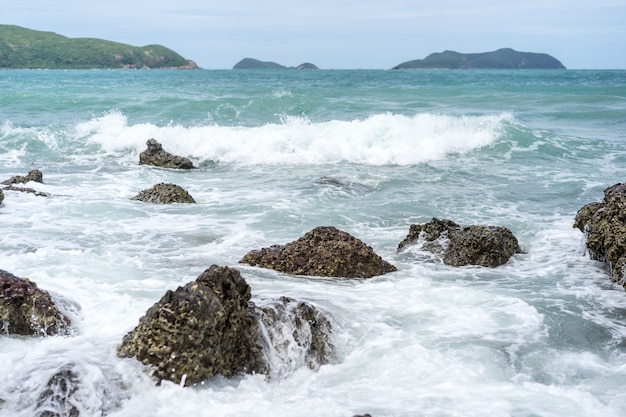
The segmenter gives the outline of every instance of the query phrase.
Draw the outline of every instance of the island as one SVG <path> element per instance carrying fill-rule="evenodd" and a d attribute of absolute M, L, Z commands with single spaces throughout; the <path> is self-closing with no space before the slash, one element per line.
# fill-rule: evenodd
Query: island
<path fill-rule="evenodd" d="M 302 69 L 320 69 L 313 64 L 307 62 L 299 65 L 296 67 L 287 67 L 277 63 L 269 61 L 262 61 L 252 58 L 244 58 L 235 65 L 232 69 Z"/>
<path fill-rule="evenodd" d="M 492 52 L 476 53 L 461 53 L 447 50 L 440 53 L 433 53 L 422 59 L 418 59 L 405 62 L 393 67 L 392 69 L 565 69 L 565 67 L 559 60 L 545 53 L 521 52 L 508 48 L 503 48 Z"/>
<path fill-rule="evenodd" d="M 138 47 L 116 42 L 94 38 L 70 38 L 51 32 L 38 31 L 14 25 L 0 25 L 0 69 L 181 69 L 194 69 L 199 68 L 193 61 L 186 59 L 172 50 L 160 45 L 151 45 Z"/>

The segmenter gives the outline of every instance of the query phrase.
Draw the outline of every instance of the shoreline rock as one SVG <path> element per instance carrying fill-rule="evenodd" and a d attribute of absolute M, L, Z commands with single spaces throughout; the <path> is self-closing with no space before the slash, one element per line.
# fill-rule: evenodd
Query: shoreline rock
<path fill-rule="evenodd" d="M 603 201 L 590 203 L 584 206 L 577 212 L 573 226 L 585 234 L 585 244 L 591 259 L 604 262 L 607 266 L 607 272 L 612 281 L 620 284 L 626 288 L 626 224 L 624 220 L 626 216 L 626 183 L 619 183 L 605 189 Z"/>
<path fill-rule="evenodd" d="M 2 323 L 1 334 L 6 335 L 64 335 L 68 333 L 71 325 L 71 320 L 59 310 L 47 291 L 38 288 L 37 284 L 25 278 L 20 278 L 4 270 L 0 270 L 0 319 Z"/>
<path fill-rule="evenodd" d="M 489 267 L 495 267 L 505 264 L 514 254 L 523 252 L 520 247 L 517 239 L 509 229 L 501 226 L 482 226 L 474 225 L 463 227 L 452 221 L 433 218 L 430 222 L 423 224 L 412 224 L 407 236 L 398 246 L 398 252 L 403 251 L 409 245 L 421 244 L 423 249 L 442 257 L 444 264 L 452 266 L 460 266 L 473 265 Z"/>
<path fill-rule="evenodd" d="M 2 182 L 2 184 L 7 185 L 12 185 L 18 183 L 26 183 L 31 181 L 36 182 L 43 183 L 43 175 L 41 171 L 37 169 L 28 172 L 27 176 L 15 176 Z"/>
<path fill-rule="evenodd" d="M 185 169 L 193 169 L 195 168 L 192 162 L 188 158 L 174 155 L 162 149 L 162 145 L 157 141 L 152 138 L 146 142 L 147 148 L 146 150 L 140 153 L 139 160 L 139 165 L 149 165 L 166 168 Z"/>
<path fill-rule="evenodd" d="M 347 233 L 330 226 L 321 226 L 312 230 L 297 240 L 284 245 L 274 245 L 270 247 L 251 251 L 238 262 L 270 269 L 285 273 L 297 275 L 344 278 L 368 278 L 396 271 L 396 267 L 385 261 L 363 242 Z"/>
<path fill-rule="evenodd" d="M 161 204 L 184 203 L 197 203 L 188 192 L 178 185 L 169 183 L 159 183 L 148 189 L 142 191 L 130 199 L 151 203 Z"/>

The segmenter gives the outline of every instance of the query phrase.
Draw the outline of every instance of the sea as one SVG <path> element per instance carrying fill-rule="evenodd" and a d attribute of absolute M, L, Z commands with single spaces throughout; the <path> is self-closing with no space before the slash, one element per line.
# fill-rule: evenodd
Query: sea
<path fill-rule="evenodd" d="M 173 416 L 350 417 L 356 415 L 422 417 L 624 417 L 626 412 L 626 290 L 609 279 L 604 264 L 589 258 L 581 231 L 572 227 L 577 211 L 585 204 L 602 200 L 604 188 L 626 180 L 626 70 L 0 70 L 0 181 L 40 169 L 44 183 L 17 184 L 49 195 L 5 190 L 0 210 L 0 269 L 31 280 L 48 292 L 73 322 L 70 335 L 41 337 L 0 335 L 0 416 Z M 141 362 L 116 356 L 117 347 L 147 309 L 169 291 L 192 281 L 212 264 L 237 268 L 251 288 L 253 303 L 284 296 L 312 304 L 331 318 L 334 353 L 327 364 L 311 370 L 296 352 L 281 359 L 271 377 L 257 374 L 214 378 L 187 389 L 168 381 L 158 385 Z M 248 251 L 292 242 L 317 226 L 333 226 L 363 241 L 398 271 L 364 280 L 295 276 L 239 263 Z M 397 252 L 411 225 L 425 223 L 434 218 L 451 220 L 461 225 L 488 225 L 509 227 L 524 250 L 499 267 L 451 267 L 417 245 Z M 139 155 L 153 137 L 166 151 L 191 159 L 197 170 L 175 170 L 139 165 Z M 130 198 L 160 182 L 177 184 L 189 192 L 197 204 L 149 204 Z M 63 370 L 77 376 L 71 385 L 57 384 L 52 396 L 46 383 Z"/>

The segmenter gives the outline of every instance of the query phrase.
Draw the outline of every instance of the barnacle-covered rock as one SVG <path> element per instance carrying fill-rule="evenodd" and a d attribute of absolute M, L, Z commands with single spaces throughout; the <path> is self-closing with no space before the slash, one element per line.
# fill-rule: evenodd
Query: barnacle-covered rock
<path fill-rule="evenodd" d="M 164 183 L 159 183 L 148 189 L 142 191 L 131 199 L 146 202 L 160 204 L 183 203 L 196 203 L 192 196 L 184 189 L 176 184 Z"/>

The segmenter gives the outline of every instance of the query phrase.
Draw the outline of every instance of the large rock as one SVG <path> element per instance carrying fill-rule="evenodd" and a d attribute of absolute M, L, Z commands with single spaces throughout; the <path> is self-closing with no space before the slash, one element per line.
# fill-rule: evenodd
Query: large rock
<path fill-rule="evenodd" d="M 13 334 L 20 335 L 45 335 L 68 334 L 71 321 L 68 317 L 60 312 L 47 291 L 39 289 L 35 283 L 25 278 L 19 278 L 4 270 L 0 270 L 0 319 L 2 324 L 1 333 L 9 335 Z"/>
<path fill-rule="evenodd" d="M 197 203 L 188 192 L 178 185 L 166 183 L 160 183 L 153 186 L 152 188 L 142 191 L 132 198 L 132 200 L 161 204 L 182 203 Z"/>
<path fill-rule="evenodd" d="M 608 266 L 608 272 L 612 280 L 626 286 L 625 270 L 626 260 L 626 183 L 619 183 L 604 189 L 604 198 L 602 202 L 596 202 L 585 205 L 577 212 L 573 226 L 585 233 L 586 246 L 592 259 L 605 262 Z"/>
<path fill-rule="evenodd" d="M 139 155 L 139 164 L 151 165 L 165 168 L 188 169 L 193 169 L 194 167 L 192 162 L 188 158 L 174 155 L 171 154 L 162 149 L 162 145 L 154 139 L 149 139 L 146 144 L 148 148 Z"/>
<path fill-rule="evenodd" d="M 217 375 L 229 377 L 242 373 L 265 373 L 267 369 L 260 342 L 258 322 L 249 308 L 250 288 L 237 270 L 213 265 L 194 281 L 167 293 L 140 318 L 138 326 L 126 335 L 118 349 L 119 357 L 135 357 L 144 364 L 154 366 L 154 376 L 159 380 L 168 380 L 187 386 L 195 384 Z"/>
<path fill-rule="evenodd" d="M 2 182 L 2 184 L 9 185 L 20 183 L 26 183 L 31 181 L 36 182 L 43 183 L 43 176 L 41 171 L 37 169 L 28 172 L 27 176 L 15 176 L 9 179 Z"/>
<path fill-rule="evenodd" d="M 441 256 L 445 264 L 455 266 L 475 265 L 489 267 L 495 267 L 506 263 L 514 254 L 522 252 L 517 239 L 508 228 L 497 226 L 482 226 L 474 225 L 462 227 L 452 221 L 433 218 L 430 222 L 421 225 L 415 224 L 410 226 L 409 234 L 398 246 L 398 252 L 402 251 L 407 245 L 420 244 L 423 249 Z"/>
<path fill-rule="evenodd" d="M 245 255 L 239 262 L 276 270 L 280 272 L 297 275 L 349 278 L 368 278 L 396 271 L 396 267 L 385 261 L 368 246 L 358 239 L 345 232 L 330 226 L 328 227 L 318 227 L 307 233 L 299 239 L 285 245 L 274 245 L 270 247 L 252 251 Z"/>

